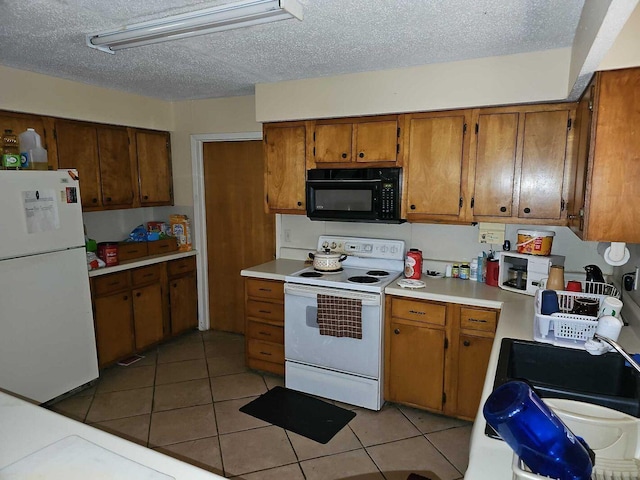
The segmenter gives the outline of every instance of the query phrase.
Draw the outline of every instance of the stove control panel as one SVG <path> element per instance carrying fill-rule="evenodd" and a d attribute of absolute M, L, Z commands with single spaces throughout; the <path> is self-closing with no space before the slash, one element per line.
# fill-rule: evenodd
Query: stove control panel
<path fill-rule="evenodd" d="M 405 252 L 405 242 L 401 240 L 378 239 L 354 237 L 320 236 L 318 242 L 318 251 L 328 248 L 334 253 L 342 253 L 354 256 L 371 258 L 395 260 L 403 260 Z"/>

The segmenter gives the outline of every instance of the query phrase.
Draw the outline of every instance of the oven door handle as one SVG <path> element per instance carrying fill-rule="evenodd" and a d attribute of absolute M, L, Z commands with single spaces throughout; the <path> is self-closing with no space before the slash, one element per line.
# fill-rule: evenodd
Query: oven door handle
<path fill-rule="evenodd" d="M 287 297 L 300 297 L 316 299 L 318 294 L 322 294 L 345 298 L 362 300 L 362 306 L 377 306 L 381 305 L 381 296 L 377 294 L 371 294 L 347 290 L 335 289 L 293 284 L 285 283 L 284 291 L 285 293 L 285 302 L 287 301 Z"/>

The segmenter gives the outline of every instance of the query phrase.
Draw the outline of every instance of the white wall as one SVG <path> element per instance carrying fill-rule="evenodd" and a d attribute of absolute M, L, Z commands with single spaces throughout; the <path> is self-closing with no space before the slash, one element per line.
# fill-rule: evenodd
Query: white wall
<path fill-rule="evenodd" d="M 608 70 L 632 67 L 640 65 L 640 3 L 631 15 L 612 47 L 608 52 L 599 66 L 597 70 Z"/>
<path fill-rule="evenodd" d="M 494 57 L 400 69 L 256 85 L 256 110 L 257 120 L 262 122 L 419 111 L 426 111 L 492 105 L 550 101 L 566 98 L 571 49 L 567 48 L 541 52 Z"/>
<path fill-rule="evenodd" d="M 425 261 L 424 269 L 440 268 L 442 263 L 453 263 L 472 259 L 481 251 L 488 251 L 492 248 L 497 251 L 502 250 L 502 246 L 482 244 L 478 242 L 478 226 L 443 225 L 437 224 L 409 224 L 393 225 L 385 224 L 311 221 L 307 217 L 299 215 L 281 215 L 280 246 L 279 257 L 284 258 L 304 259 L 312 251 L 316 250 L 318 236 L 328 234 L 366 237 L 399 239 L 405 241 L 407 248 L 418 248 L 422 250 Z M 520 225 L 506 225 L 506 236 L 511 242 L 513 251 L 515 248 L 518 229 L 555 231 L 556 235 L 553 241 L 552 253 L 566 256 L 565 267 L 566 272 L 584 274 L 584 266 L 590 264 L 598 264 L 605 274 L 611 274 L 613 270 L 597 252 L 597 242 L 582 242 L 566 227 L 539 227 Z"/>

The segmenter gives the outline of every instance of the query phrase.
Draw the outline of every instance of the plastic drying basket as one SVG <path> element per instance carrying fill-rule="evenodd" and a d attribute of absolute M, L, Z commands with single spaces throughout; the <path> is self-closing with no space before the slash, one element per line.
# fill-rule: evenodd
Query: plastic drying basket
<path fill-rule="evenodd" d="M 620 297 L 618 290 L 612 285 L 590 282 L 585 282 L 583 288 L 584 292 L 557 291 L 558 301 L 560 312 L 549 315 L 541 314 L 542 289 L 537 290 L 535 297 L 534 332 L 534 340 L 555 345 L 579 349 L 583 349 L 585 341 L 592 338 L 598 323 L 597 317 L 579 315 L 571 313 L 576 298 L 589 298 L 597 300 L 600 307 L 607 296 Z M 607 293 L 587 293 L 590 291 L 601 291 Z"/>
<path fill-rule="evenodd" d="M 517 252 L 523 254 L 543 256 L 547 256 L 551 254 L 553 239 L 555 232 L 551 231 L 517 230 Z"/>

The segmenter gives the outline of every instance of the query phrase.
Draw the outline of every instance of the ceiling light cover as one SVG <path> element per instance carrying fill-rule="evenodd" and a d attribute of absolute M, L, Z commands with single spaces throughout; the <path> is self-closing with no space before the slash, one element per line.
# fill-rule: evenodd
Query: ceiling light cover
<path fill-rule="evenodd" d="M 282 20 L 293 18 L 303 20 L 302 6 L 296 0 L 245 0 L 216 7 L 168 17 L 156 20 L 129 25 L 116 30 L 87 35 L 86 40 L 89 47 L 113 54 L 118 50 L 185 38 Z"/>

